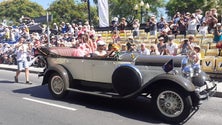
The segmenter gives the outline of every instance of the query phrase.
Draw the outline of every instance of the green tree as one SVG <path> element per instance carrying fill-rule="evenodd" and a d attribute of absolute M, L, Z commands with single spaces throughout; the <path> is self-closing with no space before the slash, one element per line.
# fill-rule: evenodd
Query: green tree
<path fill-rule="evenodd" d="M 22 16 L 31 18 L 38 17 L 44 15 L 45 15 L 45 11 L 44 11 L 43 7 L 34 2 L 30 2 L 29 0 L 8 0 L 0 3 L 0 17 L 1 19 L 5 19 L 11 21 L 13 21 L 13 24 L 18 24 L 19 22 L 19 20 Z"/>
<path fill-rule="evenodd" d="M 217 8 L 219 13 L 221 13 L 222 9 L 222 1 L 220 0 L 171 0 L 167 3 L 166 7 L 169 16 L 173 17 L 176 12 L 179 12 L 184 13 L 188 12 L 192 13 L 195 12 L 196 9 L 200 9 L 204 11 L 204 12 L 208 10 L 210 10 L 210 8 Z"/>
<path fill-rule="evenodd" d="M 55 0 L 50 6 L 48 9 L 48 10 L 53 16 L 53 22 L 64 22 L 75 23 L 82 22 L 84 23 L 88 18 L 87 8 L 87 4 L 84 2 L 80 2 L 78 3 L 72 0 Z M 96 23 L 96 17 L 97 13 L 96 12 L 96 8 L 91 7 L 91 15 L 93 24 Z"/>
<path fill-rule="evenodd" d="M 127 21 L 131 23 L 135 17 L 139 19 L 141 18 L 140 11 L 141 10 L 139 5 L 140 1 L 141 0 L 109 0 L 109 12 L 110 20 L 113 17 L 124 17 L 128 20 Z M 157 15 L 161 12 L 158 12 L 158 8 L 163 7 L 165 4 L 164 0 L 154 0 L 156 1 L 150 0 L 143 0 L 145 4 L 148 3 L 149 3 L 150 7 L 147 11 L 149 13 L 145 14 L 143 14 L 143 17 L 148 17 L 148 15 L 146 14 L 150 14 L 149 15 L 153 14 Z M 137 13 L 136 12 L 134 9 L 134 8 L 137 3 L 139 7 Z M 98 0 L 94 0 L 94 1 L 97 5 L 98 1 Z M 146 12 L 145 8 L 143 6 L 143 12 Z"/>

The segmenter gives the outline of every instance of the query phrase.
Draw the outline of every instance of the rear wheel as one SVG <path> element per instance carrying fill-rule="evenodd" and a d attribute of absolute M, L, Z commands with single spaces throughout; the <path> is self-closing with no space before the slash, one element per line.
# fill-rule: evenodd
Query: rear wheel
<path fill-rule="evenodd" d="M 192 108 L 192 103 L 191 98 L 187 93 L 185 90 L 179 89 L 175 87 L 169 87 L 167 88 L 162 88 L 157 90 L 153 93 L 152 100 L 153 105 L 155 108 L 157 114 L 165 121 L 169 123 L 179 123 L 183 121 L 188 117 L 191 112 Z"/>
<path fill-rule="evenodd" d="M 65 82 L 63 78 L 57 73 L 55 73 L 50 76 L 50 81 L 48 85 L 48 87 L 50 91 L 50 92 L 54 98 L 55 97 L 57 99 L 62 99 L 66 97 L 68 93 L 67 89 L 66 91 L 65 88 Z"/>

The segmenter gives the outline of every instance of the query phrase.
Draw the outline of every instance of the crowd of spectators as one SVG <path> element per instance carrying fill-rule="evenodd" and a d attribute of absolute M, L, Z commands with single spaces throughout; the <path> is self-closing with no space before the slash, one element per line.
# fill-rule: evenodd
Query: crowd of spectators
<path fill-rule="evenodd" d="M 111 23 L 113 30 L 111 38 L 113 41 L 112 43 L 108 43 L 103 39 L 101 34 L 96 33 L 93 26 L 90 26 L 88 20 L 83 24 L 67 23 L 63 22 L 59 23 L 54 23 L 50 29 L 50 37 L 44 29 L 42 33 L 35 32 L 31 33 L 27 25 L 23 24 L 18 27 L 7 26 L 0 23 L 0 54 L 1 56 L 0 63 L 13 63 L 14 57 L 13 55 L 17 53 L 15 47 L 17 41 L 20 37 L 24 37 L 29 47 L 29 59 L 33 58 L 36 48 L 41 46 L 60 47 L 71 47 L 76 48 L 72 55 L 75 56 L 91 56 L 92 53 L 97 55 L 104 56 L 112 54 L 112 49 L 107 49 L 113 44 L 117 44 L 121 52 L 129 52 L 136 51 L 142 54 L 151 55 L 169 55 L 186 54 L 190 50 L 194 50 L 199 58 L 200 47 L 192 42 L 196 33 L 201 34 L 204 36 L 209 33 L 214 34 L 214 42 L 218 42 L 222 41 L 222 36 L 221 19 L 218 14 L 216 9 L 213 9 L 206 11 L 204 16 L 200 9 L 198 9 L 193 13 L 188 13 L 182 14 L 178 11 L 172 19 L 172 20 L 167 22 L 163 17 L 157 22 L 156 16 L 152 16 L 146 23 L 145 32 L 149 32 L 150 35 L 155 35 L 159 32 L 157 39 L 157 44 L 153 44 L 147 49 L 145 44 L 138 41 L 134 39 L 139 36 L 140 23 L 138 19 L 135 19 L 132 26 L 132 36 L 130 36 L 125 40 L 125 44 L 119 44 L 118 42 L 120 39 L 119 33 L 124 33 L 127 25 L 126 19 L 123 17 L 120 22 L 115 18 Z M 178 45 L 173 42 L 173 38 L 175 38 L 179 33 L 185 36 L 189 34 L 189 39 L 185 39 Z M 137 43 L 141 43 L 140 45 L 136 45 Z"/>

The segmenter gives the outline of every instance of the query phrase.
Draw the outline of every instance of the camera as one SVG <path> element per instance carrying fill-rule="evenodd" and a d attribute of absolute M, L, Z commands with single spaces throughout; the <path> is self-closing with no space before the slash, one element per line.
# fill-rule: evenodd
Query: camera
<path fill-rule="evenodd" d="M 184 39 L 184 43 L 187 44 L 188 42 L 187 38 L 185 41 Z"/>

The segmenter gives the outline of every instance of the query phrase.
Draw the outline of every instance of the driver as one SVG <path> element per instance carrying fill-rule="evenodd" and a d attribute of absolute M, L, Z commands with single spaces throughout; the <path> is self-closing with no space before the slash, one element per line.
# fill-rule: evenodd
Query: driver
<path fill-rule="evenodd" d="M 104 41 L 100 40 L 97 42 L 97 50 L 93 53 L 97 56 L 102 57 L 107 55 L 106 46 L 105 47 L 106 43 Z"/>

